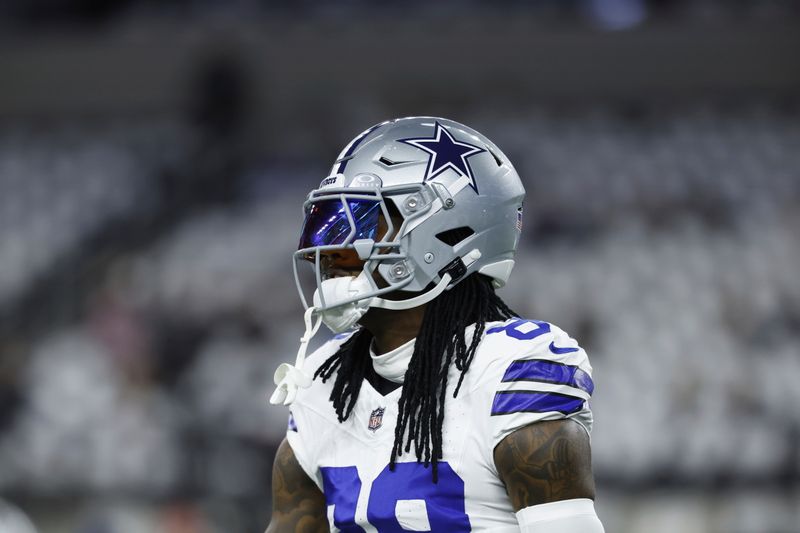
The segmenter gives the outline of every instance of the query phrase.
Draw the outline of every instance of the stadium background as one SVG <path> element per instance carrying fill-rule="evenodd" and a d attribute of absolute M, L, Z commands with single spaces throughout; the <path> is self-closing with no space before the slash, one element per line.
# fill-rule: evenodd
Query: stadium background
<path fill-rule="evenodd" d="M 170 1 L 10 0 L 0 6 L 0 498 L 0 533 L 26 533 L 24 512 L 41 533 L 262 532 L 270 515 L 270 468 L 285 426 L 286 410 L 267 406 L 274 366 L 295 354 L 302 315 L 291 277 L 290 256 L 297 239 L 303 194 L 323 178 L 338 151 L 356 133 L 390 116 L 441 114 L 471 125 L 494 140 L 514 162 L 528 190 L 519 262 L 504 296 L 523 315 L 555 322 L 581 340 L 592 358 L 596 378 L 594 452 L 599 514 L 612 533 L 788 533 L 800 531 L 800 68 L 800 7 L 790 0 L 592 0 L 423 2 L 198 0 Z"/>

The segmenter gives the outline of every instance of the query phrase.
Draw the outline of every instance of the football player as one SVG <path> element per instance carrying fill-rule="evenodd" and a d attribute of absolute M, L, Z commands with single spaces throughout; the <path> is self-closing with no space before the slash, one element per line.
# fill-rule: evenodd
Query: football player
<path fill-rule="evenodd" d="M 594 387 L 587 355 L 575 340 L 553 324 L 519 317 L 494 292 L 509 279 L 520 234 L 524 190 L 517 172 L 501 150 L 484 136 L 466 126 L 443 118 L 411 117 L 380 123 L 357 136 L 340 154 L 329 175 L 305 200 L 305 220 L 295 261 L 295 276 L 306 310 L 306 328 L 295 365 L 283 364 L 277 369 L 272 403 L 291 405 L 287 434 L 277 453 L 273 473 L 273 516 L 267 532 L 324 531 L 368 532 L 437 531 L 592 533 L 604 531 L 595 511 L 589 435 L 593 419 L 588 403 Z M 306 359 L 306 346 L 322 322 L 337 335 Z M 300 270 L 310 262 L 314 287 L 304 287 Z"/>

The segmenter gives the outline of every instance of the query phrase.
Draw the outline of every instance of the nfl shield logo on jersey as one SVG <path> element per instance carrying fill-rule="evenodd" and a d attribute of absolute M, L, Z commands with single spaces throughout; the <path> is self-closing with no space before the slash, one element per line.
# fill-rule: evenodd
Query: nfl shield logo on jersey
<path fill-rule="evenodd" d="M 368 429 L 374 432 L 382 426 L 382 422 L 385 408 L 377 408 L 373 410 L 370 416 L 368 425 Z"/>

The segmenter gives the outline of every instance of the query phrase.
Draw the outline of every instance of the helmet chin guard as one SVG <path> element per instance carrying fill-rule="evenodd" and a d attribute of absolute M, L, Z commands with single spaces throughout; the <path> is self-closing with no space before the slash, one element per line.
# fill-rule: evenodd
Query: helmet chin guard
<path fill-rule="evenodd" d="M 356 324 L 361 317 L 367 312 L 374 298 L 362 298 L 361 294 L 371 290 L 366 274 L 363 270 L 358 276 L 341 277 L 323 280 L 320 290 L 315 291 L 313 308 L 319 310 L 322 321 L 332 332 L 336 334 L 346 331 Z M 344 301 L 348 303 L 323 308 L 322 302 L 323 298 L 329 302 Z"/>

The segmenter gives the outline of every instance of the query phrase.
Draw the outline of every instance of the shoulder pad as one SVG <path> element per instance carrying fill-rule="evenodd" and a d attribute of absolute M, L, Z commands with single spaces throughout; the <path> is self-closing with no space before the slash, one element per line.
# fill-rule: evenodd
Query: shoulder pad
<path fill-rule="evenodd" d="M 528 424 L 540 421 L 572 418 L 591 431 L 592 417 L 588 402 L 594 390 L 591 365 L 585 352 L 576 341 L 555 325 L 542 321 L 523 319 L 512 319 L 505 322 L 488 325 L 481 348 L 484 355 L 485 372 L 480 385 L 487 395 L 486 414 L 489 415 L 493 446 L 511 432 Z"/>

